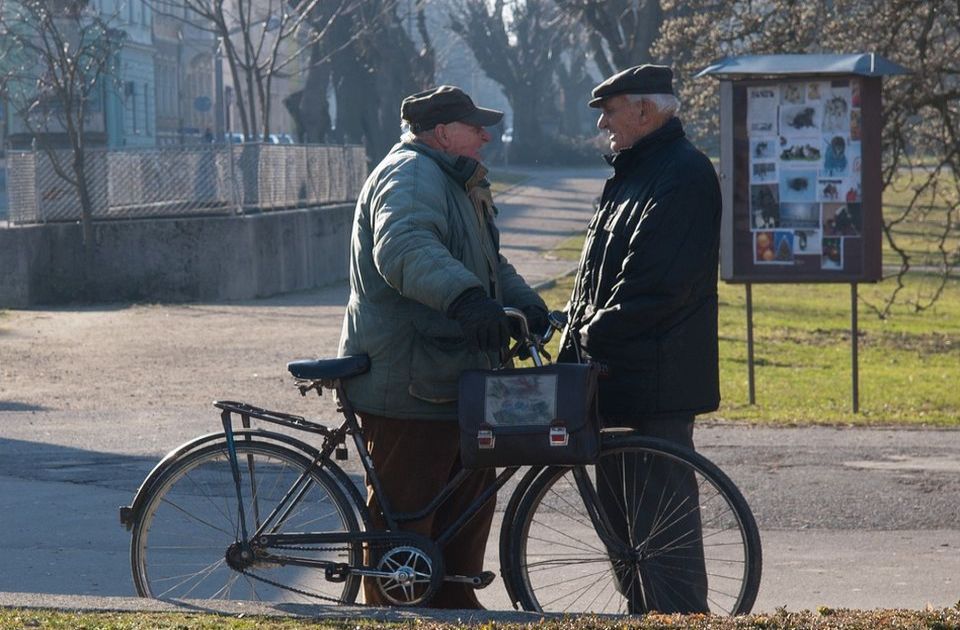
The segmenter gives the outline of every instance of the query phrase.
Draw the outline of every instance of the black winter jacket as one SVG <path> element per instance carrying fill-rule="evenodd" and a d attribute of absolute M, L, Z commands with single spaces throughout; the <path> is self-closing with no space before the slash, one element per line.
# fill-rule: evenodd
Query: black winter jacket
<path fill-rule="evenodd" d="M 600 383 L 600 404 L 602 415 L 623 417 L 694 414 L 715 410 L 719 404 L 717 317 L 717 280 L 721 199 L 718 179 L 710 160 L 686 139 L 680 120 L 672 117 L 666 124 L 631 147 L 607 158 L 615 172 L 605 185 L 598 210 L 590 222 L 568 312 L 570 325 L 561 345 L 560 361 L 575 361 L 574 344 L 578 342 L 589 357 L 606 364 L 610 372 Z"/>

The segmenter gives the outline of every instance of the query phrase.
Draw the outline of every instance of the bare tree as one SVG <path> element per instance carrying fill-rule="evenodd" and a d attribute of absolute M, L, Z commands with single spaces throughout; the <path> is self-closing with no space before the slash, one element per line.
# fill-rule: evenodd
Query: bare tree
<path fill-rule="evenodd" d="M 314 140 L 331 139 L 344 142 L 364 143 L 370 162 L 378 161 L 398 138 L 400 104 L 404 96 L 431 86 L 434 80 L 435 56 L 427 26 L 425 0 L 356 0 L 348 10 L 335 15 L 319 9 L 310 16 L 311 23 L 326 25 L 326 36 L 315 45 L 304 89 L 286 104 L 300 124 L 302 136 Z M 332 90 L 336 104 L 336 119 L 332 121 L 327 104 L 327 93 Z"/>
<path fill-rule="evenodd" d="M 659 0 L 555 0 L 560 9 L 574 18 L 586 28 L 593 57 L 603 76 L 609 76 L 622 69 L 652 61 L 650 50 L 659 34 L 663 16 Z"/>
<path fill-rule="evenodd" d="M 258 133 L 266 137 L 270 132 L 271 104 L 276 78 L 292 76 L 308 58 L 314 45 L 330 35 L 331 23 L 314 19 L 319 12 L 332 18 L 349 13 L 360 0 L 149 0 L 154 11 L 163 16 L 182 21 L 200 30 L 210 32 L 217 44 L 217 52 L 227 63 L 235 88 L 233 92 L 244 136 L 252 140 Z"/>
<path fill-rule="evenodd" d="M 564 48 L 567 22 L 551 0 L 525 0 L 510 2 L 496 0 L 491 4 L 484 0 L 462 0 L 459 7 L 451 10 L 451 27 L 471 49 L 480 66 L 488 77 L 500 84 L 513 110 L 514 139 L 510 146 L 512 160 L 531 162 L 545 157 L 543 120 L 554 113 L 557 90 L 555 78 Z"/>
<path fill-rule="evenodd" d="M 894 303 L 906 303 L 921 312 L 935 303 L 960 265 L 957 229 L 960 220 L 960 7 L 956 2 L 920 0 L 772 0 L 763 3 L 704 0 L 665 0 L 664 9 L 670 13 L 683 8 L 686 14 L 666 20 L 654 53 L 674 58 L 679 77 L 691 77 L 713 59 L 742 54 L 841 52 L 875 52 L 911 69 L 913 74 L 885 80 L 883 112 L 883 182 L 885 194 L 907 196 L 906 204 L 885 208 L 884 231 L 887 246 L 896 256 L 893 287 L 881 304 L 866 303 L 881 319 L 888 316 Z M 717 129 L 717 92 L 715 80 L 686 81 L 681 87 L 687 117 L 702 131 L 714 136 Z M 915 282 L 912 291 L 906 291 L 910 270 L 917 266 L 935 281 Z M 922 240 L 923 252 L 914 246 L 918 239 Z"/>
<path fill-rule="evenodd" d="M 48 158 L 57 176 L 76 192 L 80 205 L 84 250 L 89 255 L 94 243 L 92 227 L 93 202 L 90 189 L 87 157 L 88 129 L 94 103 L 102 105 L 111 87 L 116 57 L 123 40 L 123 33 L 110 27 L 111 19 L 91 11 L 84 0 L 19 0 L 0 4 L 0 77 L 10 109 L 35 144 Z"/>

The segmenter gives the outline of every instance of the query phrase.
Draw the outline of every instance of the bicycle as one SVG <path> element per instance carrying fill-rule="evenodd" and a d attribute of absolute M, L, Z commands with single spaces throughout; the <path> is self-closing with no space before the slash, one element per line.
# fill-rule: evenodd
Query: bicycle
<path fill-rule="evenodd" d="M 465 582 L 482 589 L 496 579 L 492 571 L 473 576 L 445 575 L 441 549 L 463 525 L 519 471 L 518 467 L 501 469 L 493 486 L 435 540 L 399 530 L 399 524 L 421 518 L 438 507 L 468 473 L 462 470 L 427 506 L 415 513 L 394 513 L 382 498 L 387 530 L 371 530 L 366 503 L 349 475 L 336 462 L 347 458 L 347 439 L 351 437 L 369 481 L 377 490 L 381 486 L 342 382 L 369 369 L 367 356 L 295 361 L 287 365 L 302 394 L 333 389 L 343 421 L 335 429 L 298 416 L 231 401 L 219 401 L 222 431 L 201 436 L 172 450 L 147 475 L 129 506 L 120 507 L 120 522 L 132 533 L 130 561 L 138 595 L 166 599 L 226 599 L 355 603 L 362 578 L 374 579 L 387 600 L 398 606 L 426 605 L 444 580 Z M 750 509 L 736 486 L 721 470 L 698 453 L 661 440 L 636 436 L 624 429 L 604 429 L 599 465 L 582 467 L 529 467 L 512 493 L 504 512 L 499 543 L 500 569 L 511 604 L 533 612 L 620 613 L 652 609 L 691 582 L 699 584 L 712 612 L 723 614 L 749 613 L 759 588 L 762 560 L 759 534 Z M 521 311 L 505 309 L 520 320 L 521 340 L 510 351 L 515 355 L 522 342 L 536 365 L 542 365 L 545 343 L 562 325 L 554 319 L 545 336 L 530 335 Z M 670 477 L 694 479 L 699 500 L 666 484 L 647 496 L 646 480 L 657 471 Z M 319 448 L 287 433 L 252 426 L 253 419 L 322 437 Z M 678 557 L 705 550 L 702 571 L 671 565 Z M 619 515 L 604 508 L 597 495 L 617 482 Z M 376 564 L 364 565 L 365 549 Z M 685 518 L 693 525 L 678 531 Z"/>

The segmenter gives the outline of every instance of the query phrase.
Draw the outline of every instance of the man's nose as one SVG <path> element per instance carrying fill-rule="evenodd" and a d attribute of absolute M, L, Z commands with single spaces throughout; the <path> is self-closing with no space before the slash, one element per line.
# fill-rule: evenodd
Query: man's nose
<path fill-rule="evenodd" d="M 491 135 L 489 131 L 485 128 L 481 128 L 480 133 L 480 137 L 483 143 L 488 143 L 491 139 Z"/>
<path fill-rule="evenodd" d="M 607 120 L 605 114 L 601 113 L 599 117 L 598 116 L 597 127 L 602 130 L 607 128 Z"/>

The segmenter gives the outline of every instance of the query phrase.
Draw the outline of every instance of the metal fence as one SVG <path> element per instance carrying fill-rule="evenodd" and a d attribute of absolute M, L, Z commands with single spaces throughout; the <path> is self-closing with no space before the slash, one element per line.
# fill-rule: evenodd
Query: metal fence
<path fill-rule="evenodd" d="M 117 150 L 95 149 L 85 151 L 85 169 L 95 219 L 137 218 L 265 211 L 355 201 L 367 174 L 366 157 L 362 146 L 241 144 L 237 145 L 200 145 L 185 147 Z M 79 220 L 81 210 L 77 188 L 56 172 L 54 160 L 46 151 L 12 151 L 7 153 L 7 175 L 10 222 L 22 224 Z M 72 178 L 72 152 L 58 151 L 55 158 Z"/>

